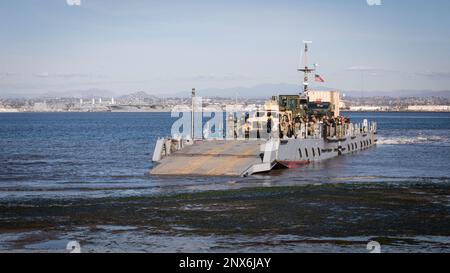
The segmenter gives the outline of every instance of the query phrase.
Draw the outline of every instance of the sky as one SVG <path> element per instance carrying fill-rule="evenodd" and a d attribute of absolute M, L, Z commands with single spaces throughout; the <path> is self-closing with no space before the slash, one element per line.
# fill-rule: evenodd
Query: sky
<path fill-rule="evenodd" d="M 119 94 L 143 91 L 152 94 L 170 94 L 192 89 L 249 87 L 261 84 L 302 84 L 302 75 L 297 72 L 301 57 L 302 40 L 312 40 L 309 61 L 318 64 L 317 71 L 326 81 L 322 85 L 343 90 L 375 90 L 380 91 L 407 90 L 450 90 L 450 1 L 446 0 L 297 0 L 255 1 L 237 0 L 185 0 L 179 1 L 119 0 L 1 0 L 0 5 L 0 94 L 38 94 L 50 92 L 68 92 L 93 89 L 106 90 Z"/>

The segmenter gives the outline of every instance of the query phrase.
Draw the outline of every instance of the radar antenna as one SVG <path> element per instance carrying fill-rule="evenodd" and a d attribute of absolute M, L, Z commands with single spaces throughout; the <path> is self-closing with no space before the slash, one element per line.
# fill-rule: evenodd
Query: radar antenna
<path fill-rule="evenodd" d="M 303 91 L 305 94 L 308 90 L 308 84 L 309 86 L 308 79 L 308 75 L 316 70 L 314 69 L 316 68 L 309 68 L 308 65 L 308 61 L 307 57 L 308 51 L 308 44 L 310 44 L 313 42 L 311 41 L 303 41 L 304 45 L 303 65 L 303 67 L 297 70 L 304 73 L 303 85 L 304 89 Z"/>

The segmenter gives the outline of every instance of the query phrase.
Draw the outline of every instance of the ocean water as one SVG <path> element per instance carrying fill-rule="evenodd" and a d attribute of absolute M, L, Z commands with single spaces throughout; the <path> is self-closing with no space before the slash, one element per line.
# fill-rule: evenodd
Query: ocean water
<path fill-rule="evenodd" d="M 378 122 L 379 141 L 376 147 L 361 152 L 290 170 L 276 170 L 271 173 L 243 178 L 217 177 L 158 177 L 149 175 L 153 147 L 157 138 L 168 135 L 173 119 L 165 113 L 3 113 L 0 116 L 0 252 L 14 251 L 65 252 L 67 243 L 73 240 L 79 241 L 83 252 L 180 252 L 188 251 L 211 252 L 367 252 L 366 245 L 371 240 L 379 241 L 383 252 L 450 252 L 450 113 L 347 113 L 354 122 L 367 118 Z"/>

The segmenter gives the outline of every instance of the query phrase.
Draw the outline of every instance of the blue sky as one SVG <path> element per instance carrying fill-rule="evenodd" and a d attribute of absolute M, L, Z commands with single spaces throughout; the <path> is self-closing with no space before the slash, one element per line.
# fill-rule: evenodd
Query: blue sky
<path fill-rule="evenodd" d="M 450 1 L 382 0 L 381 6 L 369 6 L 365 0 L 251 1 L 240 0 L 208 1 L 81 0 L 81 5 L 68 5 L 66 0 L 2 0 L 0 6 L 0 94 L 26 94 L 94 89 L 105 89 L 119 94 L 140 91 L 158 94 L 178 92 L 192 88 L 226 88 L 242 86 L 246 87 L 267 83 L 301 83 L 301 76 L 296 70 L 299 64 L 301 41 L 312 40 L 311 61 L 319 64 L 319 72 L 326 81 L 325 85 L 343 90 L 402 90 L 409 89 L 450 90 Z"/>

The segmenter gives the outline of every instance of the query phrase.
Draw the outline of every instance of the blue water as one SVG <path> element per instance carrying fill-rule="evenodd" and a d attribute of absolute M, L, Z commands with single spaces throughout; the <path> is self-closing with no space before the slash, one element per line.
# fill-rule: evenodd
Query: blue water
<path fill-rule="evenodd" d="M 277 170 L 272 173 L 243 178 L 155 177 L 149 175 L 153 147 L 157 138 L 168 135 L 173 120 L 168 113 L 13 113 L 0 115 L 0 235 L 0 250 L 59 251 L 61 247 L 50 242 L 64 242 L 65 238 L 76 236 L 83 237 L 89 251 L 240 251 L 242 244 L 251 245 L 243 251 L 354 251 L 344 246 L 329 241 L 361 242 L 373 236 L 403 238 L 403 235 L 419 243 L 387 244 L 392 251 L 448 251 L 449 233 L 448 224 L 430 226 L 430 230 L 410 227 L 402 235 L 402 228 L 388 234 L 380 234 L 380 229 L 369 230 L 363 234 L 356 229 L 354 234 L 341 234 L 337 229 L 311 231 L 305 239 L 303 230 L 294 229 L 299 223 L 290 223 L 294 232 L 284 228 L 275 229 L 269 224 L 250 225 L 245 218 L 238 221 L 240 193 L 256 202 L 252 208 L 263 206 L 264 198 L 259 195 L 261 190 L 272 196 L 293 194 L 298 201 L 303 195 L 302 191 L 312 185 L 320 192 L 325 191 L 345 198 L 347 208 L 353 201 L 346 193 L 357 191 L 372 198 L 368 189 L 377 188 L 381 196 L 391 189 L 392 200 L 401 200 L 398 211 L 393 209 L 390 217 L 406 208 L 412 195 L 427 196 L 430 211 L 419 211 L 415 215 L 437 211 L 436 217 L 449 217 L 450 205 L 450 113 L 348 113 L 354 123 L 365 118 L 378 121 L 379 142 L 376 148 L 291 170 Z M 177 222 L 182 212 L 195 210 L 206 212 L 229 210 L 235 217 L 237 231 L 220 231 L 226 224 L 220 220 L 216 226 L 204 227 L 200 219 L 186 217 L 181 224 Z M 102 207 L 106 205 L 117 218 L 96 218 L 98 211 L 87 207 Z M 327 199 L 322 202 L 329 205 L 325 219 L 338 207 Z M 230 210 L 223 194 L 236 194 L 231 200 L 236 203 Z M 262 244 L 280 236 L 291 243 Z M 338 192 L 328 185 L 343 185 L 348 191 Z M 121 219 L 129 213 L 139 214 L 136 219 Z M 138 213 L 145 208 L 152 212 L 148 217 Z M 358 214 L 362 225 L 371 219 Z M 316 201 L 310 200 L 305 205 L 321 203 L 321 194 Z M 311 238 L 327 241 L 323 243 L 310 244 Z M 183 203 L 173 215 L 165 212 L 176 207 Z M 407 192 L 408 196 L 394 197 L 394 193 Z M 366 206 L 384 210 L 378 203 Z M 69 207 L 56 213 L 52 207 Z M 108 246 L 111 240 L 122 247 Z M 80 220 L 75 216 L 82 212 L 85 217 Z M 142 237 L 153 238 L 151 242 L 142 241 Z M 192 194 L 192 200 L 187 197 L 179 194 Z M 412 213 L 407 220 L 415 221 Z M 122 226 L 132 227 L 128 229 L 116 228 Z M 160 204 L 169 199 L 167 206 Z M 151 210 L 155 206 L 160 206 L 159 210 Z M 181 236 L 184 240 L 173 239 Z M 124 240 L 125 235 L 132 240 Z"/>

